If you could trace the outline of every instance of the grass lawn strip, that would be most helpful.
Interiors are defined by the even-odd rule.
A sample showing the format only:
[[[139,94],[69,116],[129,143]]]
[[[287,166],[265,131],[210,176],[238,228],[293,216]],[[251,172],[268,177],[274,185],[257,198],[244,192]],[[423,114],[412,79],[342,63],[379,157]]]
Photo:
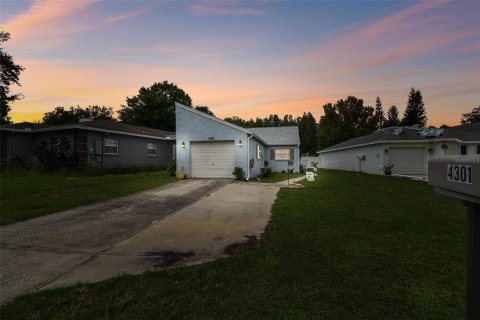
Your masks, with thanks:
[[[463,319],[465,314],[466,217],[462,202],[436,194],[426,183],[339,171],[320,170],[315,182],[301,181],[308,187],[301,189],[282,189],[274,206],[272,216],[261,245],[258,249],[200,266],[151,272],[135,276],[123,276],[94,284],[80,284],[70,287],[44,291],[20,297],[1,308],[1,319],[88,319],[109,318],[136,319],[140,318],[185,319],[435,319]]]
[[[0,180],[0,224],[4,225],[37,217],[101,201],[163,185],[175,181],[175,177],[170,177],[167,171],[149,172],[130,174],[91,176],[56,174],[51,175],[33,171],[23,171],[2,173]]]

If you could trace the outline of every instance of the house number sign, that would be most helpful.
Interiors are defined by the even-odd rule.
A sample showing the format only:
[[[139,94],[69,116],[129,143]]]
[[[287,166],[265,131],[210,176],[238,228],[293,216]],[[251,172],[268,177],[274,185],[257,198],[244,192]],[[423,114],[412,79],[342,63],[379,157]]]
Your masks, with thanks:
[[[472,167],[471,165],[449,164],[447,166],[447,181],[456,182],[467,184],[472,184]]]

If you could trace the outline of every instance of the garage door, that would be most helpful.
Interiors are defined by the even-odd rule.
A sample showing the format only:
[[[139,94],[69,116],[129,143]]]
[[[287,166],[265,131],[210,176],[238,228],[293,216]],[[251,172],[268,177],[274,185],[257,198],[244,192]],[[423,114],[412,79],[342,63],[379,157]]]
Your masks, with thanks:
[[[191,143],[191,164],[192,178],[233,178],[234,162],[234,141],[229,141],[227,142],[197,142]]]
[[[392,172],[396,174],[426,174],[425,167],[425,148],[421,147],[414,148],[389,148],[389,163],[394,165]]]

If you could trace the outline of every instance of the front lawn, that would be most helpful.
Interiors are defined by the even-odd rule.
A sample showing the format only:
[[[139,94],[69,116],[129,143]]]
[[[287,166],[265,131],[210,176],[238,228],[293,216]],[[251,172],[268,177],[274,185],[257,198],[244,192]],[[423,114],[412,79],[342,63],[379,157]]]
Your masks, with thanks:
[[[348,172],[320,170],[315,182],[301,181],[308,187],[301,189],[282,189],[275,204],[265,239],[258,249],[200,266],[151,272],[135,276],[123,276],[95,284],[79,284],[75,286],[39,292],[21,297],[2,307],[1,319],[96,319],[100,318],[145,319],[260,319],[460,319],[464,318],[466,257],[466,214],[461,202],[438,195],[426,183]]]
[[[46,174],[31,170],[3,172],[0,178],[0,224],[3,225],[25,220],[79,206],[93,203],[155,187],[174,181],[175,177],[170,177],[167,171],[148,172],[129,174],[90,176],[70,174]]]

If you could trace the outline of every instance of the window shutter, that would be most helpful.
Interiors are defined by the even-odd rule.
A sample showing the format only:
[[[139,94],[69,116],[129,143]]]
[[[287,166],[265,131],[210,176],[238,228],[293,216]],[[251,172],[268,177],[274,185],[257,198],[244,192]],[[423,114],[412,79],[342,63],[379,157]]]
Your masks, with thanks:
[[[295,151],[294,153],[295,150],[294,149],[290,149],[290,160],[292,160],[292,162],[295,158]]]
[[[270,149],[270,160],[275,160],[275,150],[274,149]]]

